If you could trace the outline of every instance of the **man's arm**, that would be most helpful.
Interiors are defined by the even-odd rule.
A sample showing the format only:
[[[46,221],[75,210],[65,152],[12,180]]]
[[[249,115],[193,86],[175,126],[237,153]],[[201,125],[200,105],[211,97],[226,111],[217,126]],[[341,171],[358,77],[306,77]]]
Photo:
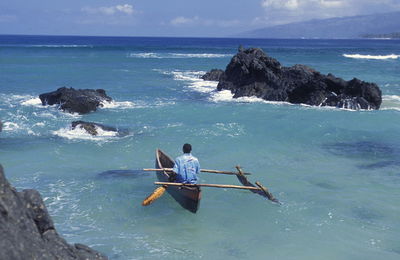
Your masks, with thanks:
[[[173,169],[173,172],[177,174],[179,171],[180,164],[179,160],[175,160],[175,162],[172,171]]]
[[[200,172],[200,168],[201,170],[200,165],[200,164],[198,160],[195,161],[197,161],[196,166],[196,174],[199,174]]]

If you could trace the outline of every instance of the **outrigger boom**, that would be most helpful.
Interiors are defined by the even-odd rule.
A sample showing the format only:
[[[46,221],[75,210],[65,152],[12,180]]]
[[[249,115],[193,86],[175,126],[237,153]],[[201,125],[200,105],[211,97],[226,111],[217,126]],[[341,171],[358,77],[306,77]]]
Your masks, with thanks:
[[[216,170],[204,169],[200,169],[201,172],[212,173],[223,174],[232,175],[236,175],[240,173],[236,172],[224,171]],[[171,172],[174,170],[171,168],[164,168],[160,169],[152,168],[145,168],[142,170],[147,171],[164,171]],[[243,172],[244,175],[251,175],[251,173],[247,173]]]

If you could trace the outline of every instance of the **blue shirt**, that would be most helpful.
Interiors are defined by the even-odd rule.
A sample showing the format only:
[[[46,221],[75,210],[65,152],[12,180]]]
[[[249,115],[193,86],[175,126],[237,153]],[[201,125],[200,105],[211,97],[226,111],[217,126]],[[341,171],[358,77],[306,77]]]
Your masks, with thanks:
[[[197,179],[197,175],[200,171],[200,166],[199,162],[197,158],[191,155],[191,153],[186,153],[176,158],[173,170],[176,174],[176,182],[185,183],[189,183],[193,184],[197,183],[198,177]]]

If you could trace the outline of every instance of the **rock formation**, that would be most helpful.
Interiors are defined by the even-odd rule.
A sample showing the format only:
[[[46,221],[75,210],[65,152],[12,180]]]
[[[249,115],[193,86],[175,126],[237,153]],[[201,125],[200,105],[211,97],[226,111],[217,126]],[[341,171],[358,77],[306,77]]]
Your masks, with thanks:
[[[201,77],[203,80],[212,81],[219,81],[224,72],[223,70],[219,69],[212,69],[212,70],[208,72]]]
[[[336,77],[331,74],[324,75],[305,65],[297,65],[290,67],[284,67],[275,59],[266,55],[261,49],[257,48],[244,49],[240,48],[238,53],[232,58],[225,71],[220,78],[217,90],[229,90],[234,94],[234,98],[245,96],[254,96],[271,101],[283,101],[298,104],[306,104],[316,106],[331,106],[350,109],[379,109],[382,101],[382,97],[381,91],[377,85],[373,83],[368,83],[355,78],[349,81],[344,80]]]
[[[2,166],[0,164],[0,259],[11,259],[15,260],[36,259],[46,260],[61,259],[66,260],[70,259],[79,260],[94,259],[99,260],[107,259],[107,257],[92,249],[84,245],[80,244],[69,245],[63,238],[59,236],[50,217],[39,193],[35,190],[25,190],[18,192],[10,185],[5,177]]]
[[[96,110],[99,106],[103,106],[102,102],[106,101],[110,101],[113,99],[111,97],[107,96],[105,90],[101,89],[94,90],[92,89],[78,89],[62,87],[52,92],[40,94],[39,98],[41,99],[42,105],[59,105],[61,109],[68,112],[73,113],[85,114]]]
[[[77,127],[83,129],[88,133],[94,136],[97,136],[98,134],[99,129],[110,132],[115,132],[116,136],[120,136],[119,137],[128,135],[130,133],[126,130],[123,130],[115,128],[116,127],[107,126],[97,123],[82,121],[73,121],[71,124],[73,130]]]

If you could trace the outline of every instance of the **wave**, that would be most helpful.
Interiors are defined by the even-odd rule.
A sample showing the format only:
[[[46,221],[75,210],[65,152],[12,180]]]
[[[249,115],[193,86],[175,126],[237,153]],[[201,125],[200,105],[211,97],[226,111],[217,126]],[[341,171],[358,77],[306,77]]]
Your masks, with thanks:
[[[36,123],[32,126],[31,127],[26,123],[22,121],[17,123],[15,122],[14,122],[7,121],[3,123],[3,128],[1,129],[5,132],[9,132],[12,134],[25,133],[29,135],[40,136],[40,134],[39,132],[35,132],[34,130],[38,130],[38,128],[42,128],[44,125],[44,123],[42,122]]]
[[[212,102],[226,102],[249,103],[263,103],[276,104],[287,103],[285,102],[266,101],[260,98],[254,97],[247,97],[233,98],[233,94],[228,90],[217,91],[218,82],[214,81],[206,81],[200,78],[200,77],[206,73],[205,71],[174,71],[170,72],[163,72],[161,73],[173,75],[174,79],[180,81],[186,81],[189,83],[186,87],[187,90],[193,91],[205,94],[209,94],[208,100]]]
[[[129,58],[150,58],[154,59],[175,58],[218,58],[229,57],[233,56],[232,54],[228,54],[208,53],[159,53],[149,52],[145,52],[143,53],[130,53],[126,56]]]
[[[400,111],[400,96],[394,95],[383,95],[382,97],[382,101],[381,110],[395,110]]]
[[[115,100],[108,102],[109,101],[102,102],[102,108],[109,109],[126,109],[136,107],[135,103],[128,101],[114,101]]]
[[[169,53],[173,56],[179,58],[217,58],[230,57],[234,55],[228,54],[221,54],[203,53]]]
[[[15,44],[11,45],[0,45],[2,47],[13,47],[32,48],[93,48],[93,46],[91,45],[86,45],[68,44],[36,44],[26,45]]]
[[[397,59],[400,57],[400,55],[391,54],[389,55],[371,55],[353,54],[343,54],[343,56],[347,58],[358,59],[369,59],[380,60]]]
[[[5,131],[13,131],[17,130],[21,128],[17,123],[11,122],[5,122],[4,121],[2,130]]]
[[[206,81],[202,79],[200,77],[206,73],[205,71],[171,71],[169,72],[162,72],[163,74],[172,75],[174,79],[175,80],[180,81],[184,81],[188,82],[187,89],[190,90],[202,93],[209,93],[215,90],[218,84],[218,82],[214,81]]]
[[[21,105],[25,106],[29,106],[42,107],[42,103],[40,99],[40,98],[35,97],[37,98],[30,98],[21,102]]]
[[[162,57],[155,53],[151,52],[147,53],[130,53],[126,56],[128,57],[133,58],[162,58]]]
[[[23,106],[43,107],[47,106],[43,106],[41,101],[40,98],[31,96],[29,95],[14,95],[10,98],[15,100],[18,102]],[[113,101],[115,100],[108,102],[106,101],[102,102],[102,107],[108,109],[123,109],[136,107],[134,103],[129,101]]]
[[[118,133],[114,131],[105,131],[99,127],[95,126],[95,128],[98,134],[95,136],[91,135],[85,130],[79,127],[75,127],[75,130],[70,127],[62,128],[58,130],[52,132],[54,135],[65,138],[69,140],[81,140],[102,141],[106,141],[110,139],[110,138],[114,138],[117,137]]]

